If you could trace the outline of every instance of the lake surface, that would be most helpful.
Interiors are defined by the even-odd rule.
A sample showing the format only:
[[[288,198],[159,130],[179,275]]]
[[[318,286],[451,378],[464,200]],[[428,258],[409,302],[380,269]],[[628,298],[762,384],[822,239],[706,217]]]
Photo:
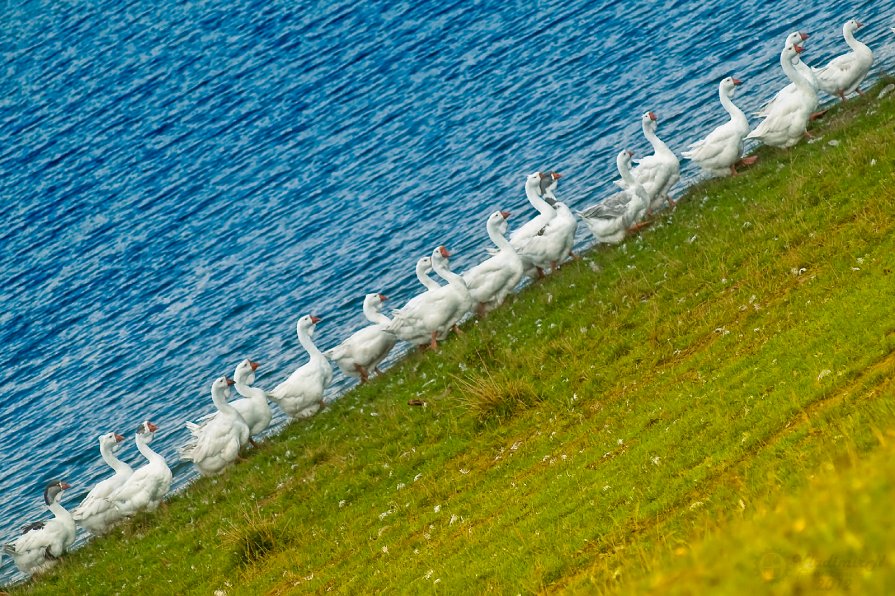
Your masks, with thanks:
[[[640,114],[651,109],[659,115],[659,134],[678,153],[727,118],[717,99],[717,81],[731,74],[745,81],[734,100],[750,114],[786,83],[777,62],[783,39],[794,28],[811,32],[803,59],[818,66],[845,50],[840,25],[854,16],[868,25],[858,35],[878,53],[874,70],[895,68],[895,5],[889,2],[638,1],[416,2],[142,1],[6,1],[2,14],[0,102],[0,388],[0,541],[10,541],[24,523],[47,516],[41,496],[46,481],[59,477],[74,485],[62,502],[72,508],[107,471],[98,454],[96,436],[113,430],[131,437],[144,418],[161,426],[153,446],[167,457],[179,488],[195,476],[190,466],[176,460],[176,448],[189,437],[183,423],[211,410],[210,383],[247,356],[261,362],[257,383],[269,390],[306,359],[295,337],[295,321],[305,312],[320,316],[317,343],[329,348],[364,323],[360,306],[366,292],[385,292],[395,308],[419,291],[412,269],[417,258],[443,243],[455,254],[454,269],[464,270],[486,256],[485,218],[496,208],[512,210],[511,228],[532,216],[522,188],[527,173],[550,168],[565,173],[557,194],[574,208],[584,208],[612,192],[617,151],[651,152],[640,131]],[[7,556],[0,567],[0,585],[20,576]],[[352,385],[337,373],[330,400]],[[136,464],[140,456],[130,441],[119,454]],[[581,225],[579,243],[591,242]]]

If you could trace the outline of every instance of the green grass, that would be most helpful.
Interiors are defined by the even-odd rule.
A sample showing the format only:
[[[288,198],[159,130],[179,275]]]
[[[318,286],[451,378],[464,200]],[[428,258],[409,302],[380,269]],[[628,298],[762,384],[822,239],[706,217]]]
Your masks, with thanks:
[[[56,571],[12,593],[166,593],[429,592],[706,592],[820,590],[884,593],[895,588],[895,540],[892,536],[895,475],[895,308],[895,99],[875,100],[872,95],[831,111],[816,132],[823,140],[784,152],[762,150],[760,163],[738,178],[705,182],[690,189],[677,209],[619,249],[591,251],[446,343],[437,353],[413,354],[376,381],[347,394],[322,415],[291,426],[217,481],[201,479],[159,511],[67,555]],[[423,399],[425,407],[408,406],[409,399]]]

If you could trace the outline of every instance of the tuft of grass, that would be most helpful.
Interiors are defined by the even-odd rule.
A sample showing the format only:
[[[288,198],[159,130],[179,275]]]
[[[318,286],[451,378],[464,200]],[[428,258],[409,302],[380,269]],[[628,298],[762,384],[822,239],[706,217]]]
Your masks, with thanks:
[[[223,535],[223,545],[232,555],[233,566],[243,571],[261,561],[269,555],[277,551],[285,550],[289,544],[286,533],[277,520],[264,516],[257,507],[245,509],[241,517],[236,521],[231,523]]]
[[[517,412],[534,405],[542,399],[528,379],[511,376],[503,371],[494,374],[487,371],[483,374],[455,379],[460,393],[460,401],[471,414],[481,423],[506,421]]]

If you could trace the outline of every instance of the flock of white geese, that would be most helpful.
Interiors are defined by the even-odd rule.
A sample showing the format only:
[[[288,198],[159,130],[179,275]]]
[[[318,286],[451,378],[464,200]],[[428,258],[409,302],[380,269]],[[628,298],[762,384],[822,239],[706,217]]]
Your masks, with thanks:
[[[621,191],[576,214],[554,195],[560,173],[540,172],[527,176],[525,194],[538,215],[507,236],[507,211],[496,211],[487,218],[486,231],[495,245],[491,257],[461,275],[450,270],[448,250],[442,245],[417,263],[417,276],[426,289],[389,317],[381,313],[386,296],[376,293],[366,295],[362,311],[370,323],[329,351],[320,351],[312,339],[319,318],[305,314],[297,321],[297,336],[310,359],[270,392],[253,386],[257,364],[247,359],[238,364],[231,379],[222,375],[211,384],[211,395],[216,411],[189,425],[190,441],[180,449],[181,458],[192,461],[201,475],[217,475],[236,462],[242,449],[270,425],[272,400],[291,418],[308,418],[322,409],[324,389],[333,381],[332,361],[345,373],[365,382],[399,340],[434,348],[469,314],[481,315],[499,306],[525,276],[543,276],[570,256],[579,217],[587,226],[598,243],[616,244],[645,224],[648,214],[671,202],[669,191],[679,178],[679,159],[656,134],[658,119],[652,111],[641,117],[643,133],[655,151],[632,168],[632,153],[623,149],[617,157]],[[719,84],[720,102],[731,118],[681,153],[711,176],[736,175],[738,166],[749,166],[756,158],[742,156],[745,138],[781,148],[791,147],[807,135],[807,122],[818,115],[819,90],[844,100],[859,89],[873,62],[873,52],[853,35],[863,24],[851,19],[843,27],[843,35],[850,50],[821,68],[811,68],[799,59],[807,34],[795,32],[786,37],[779,64],[790,82],[757,114],[764,119],[751,131],[747,117],[731,100],[740,81],[730,76]],[[97,536],[108,532],[116,523],[140,511],[155,511],[167,493],[173,476],[164,458],[149,446],[158,426],[145,420],[136,431],[135,444],[147,463],[135,470],[115,455],[125,437],[111,432],[99,437],[100,455],[115,473],[95,486],[71,513],[59,503],[69,484],[55,480],[45,488],[44,499],[54,518],[26,525],[19,536],[2,548],[25,575],[50,569],[75,540],[76,524]],[[445,282],[444,286],[428,275],[432,270]],[[229,401],[233,386],[242,398]]]

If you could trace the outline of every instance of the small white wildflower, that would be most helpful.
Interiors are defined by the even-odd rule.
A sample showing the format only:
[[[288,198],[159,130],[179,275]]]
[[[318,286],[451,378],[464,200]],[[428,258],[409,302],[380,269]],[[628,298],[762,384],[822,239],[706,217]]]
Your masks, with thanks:
[[[469,470],[464,468],[462,468],[459,470],[461,474],[465,474],[463,475],[469,474]]]
[[[388,547],[384,545],[381,550],[384,554],[388,554]]]
[[[342,499],[344,500],[340,500],[338,504],[339,508],[341,508],[345,506],[346,502],[346,500]]]
[[[605,486],[601,489],[605,492],[611,489],[611,486],[607,484],[608,485],[603,485]]]
[[[652,464],[658,466],[660,462],[660,457],[658,456],[653,456],[651,459]]]
[[[406,485],[403,483],[398,483],[396,487],[396,490],[400,490],[404,489]]]
[[[457,515],[453,514],[452,513],[449,523],[449,525],[452,525],[454,523],[459,519]]]
[[[422,473],[418,473],[414,478],[413,481],[415,482],[419,480],[422,476]]]
[[[435,513],[439,513],[441,509],[441,505],[440,504],[434,506],[434,511]]]
[[[832,371],[828,369],[824,369],[818,374],[817,379],[819,381],[826,376],[830,374],[831,374]]]
[[[431,569],[429,570],[428,570],[424,577],[426,580],[430,579],[434,572],[435,571]]]

